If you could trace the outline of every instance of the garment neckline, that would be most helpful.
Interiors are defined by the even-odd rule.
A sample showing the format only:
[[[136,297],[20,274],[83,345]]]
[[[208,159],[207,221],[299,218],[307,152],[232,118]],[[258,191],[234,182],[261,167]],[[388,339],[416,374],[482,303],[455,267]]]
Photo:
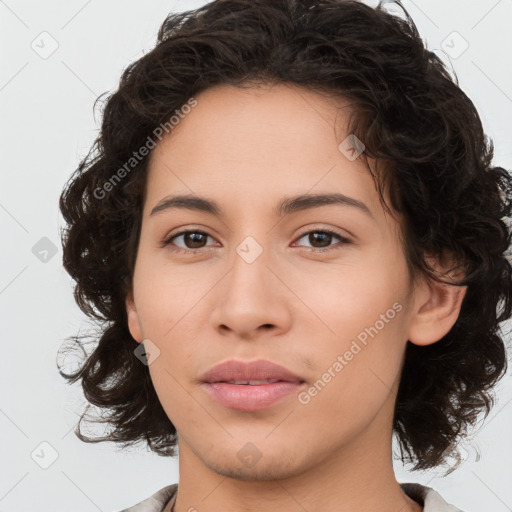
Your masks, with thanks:
[[[425,497],[428,492],[432,490],[432,489],[417,483],[401,483],[400,485],[405,494],[411,499],[417,503],[423,508],[425,507]],[[165,487],[160,492],[171,493],[160,512],[172,512],[177,498],[178,482]]]

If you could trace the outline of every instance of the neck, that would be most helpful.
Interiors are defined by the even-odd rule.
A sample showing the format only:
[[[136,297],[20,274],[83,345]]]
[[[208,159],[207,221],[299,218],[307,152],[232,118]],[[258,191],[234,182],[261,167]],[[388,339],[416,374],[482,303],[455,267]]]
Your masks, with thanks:
[[[268,479],[269,474],[275,475],[274,468],[261,466],[261,472],[248,477],[247,473],[237,475],[232,472],[224,471],[225,466],[219,465],[208,467],[203,459],[198,457],[180,435],[179,439],[179,488],[174,507],[174,512],[197,510],[204,512],[255,512],[270,509],[285,512],[295,512],[301,509],[311,512],[368,512],[378,510],[382,512],[421,512],[423,508],[404,493],[395,477],[392,464],[391,441],[392,431],[385,432],[386,440],[382,439],[382,429],[389,421],[371,424],[367,430],[325,457],[319,458],[304,471],[305,464],[300,464],[302,471],[283,473],[283,477]]]

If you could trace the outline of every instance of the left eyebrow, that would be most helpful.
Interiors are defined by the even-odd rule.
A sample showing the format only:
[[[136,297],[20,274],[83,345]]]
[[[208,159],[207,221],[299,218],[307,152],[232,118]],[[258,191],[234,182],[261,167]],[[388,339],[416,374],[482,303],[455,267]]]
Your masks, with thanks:
[[[359,200],[352,198],[340,193],[332,193],[328,194],[305,194],[283,199],[276,209],[276,214],[280,216],[291,213],[308,209],[329,205],[341,205],[355,207],[370,217],[375,220],[372,213],[365,203]]]
[[[344,195],[340,193],[330,193],[328,194],[305,194],[283,198],[274,210],[275,215],[280,216],[308,209],[329,205],[337,205],[350,206],[358,209],[374,220],[374,216],[366,204],[359,200]],[[224,212],[217,202],[208,198],[191,195],[180,195],[176,196],[166,196],[151,210],[150,215],[151,216],[168,209],[178,208],[204,212],[217,216],[224,216]]]

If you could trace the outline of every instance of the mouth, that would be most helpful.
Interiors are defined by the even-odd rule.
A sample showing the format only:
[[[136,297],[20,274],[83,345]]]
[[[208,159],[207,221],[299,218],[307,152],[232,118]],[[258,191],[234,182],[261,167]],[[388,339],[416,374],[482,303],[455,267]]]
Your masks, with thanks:
[[[262,380],[241,380],[227,381],[223,381],[213,382],[216,383],[224,383],[238,385],[249,385],[253,386],[260,385],[271,384],[277,382],[293,382],[291,381],[287,381],[276,379],[270,379],[266,380],[264,379]]]
[[[280,402],[285,398],[299,391],[306,381],[284,367],[265,360],[247,362],[232,360],[216,365],[202,377],[202,387],[210,397],[225,407],[246,412],[266,409]]]

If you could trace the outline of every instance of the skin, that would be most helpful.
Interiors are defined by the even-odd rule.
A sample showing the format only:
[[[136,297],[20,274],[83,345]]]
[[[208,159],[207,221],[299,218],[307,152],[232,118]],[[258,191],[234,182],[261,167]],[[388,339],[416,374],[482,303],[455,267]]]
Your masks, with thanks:
[[[152,151],[132,292],[125,298],[130,332],[139,343],[148,338],[161,351],[148,368],[161,404],[178,432],[180,480],[174,511],[259,511],[266,510],[322,512],[419,512],[423,507],[405,495],[393,474],[391,447],[393,413],[407,339],[420,346],[436,342],[450,330],[458,316],[465,289],[410,279],[403,250],[398,238],[400,224],[384,211],[371,177],[361,157],[351,162],[337,147],[348,134],[346,128],[349,111],[341,100],[336,103],[317,93],[289,84],[243,90],[222,84],[197,95],[197,104]],[[306,381],[306,391],[319,379],[365,328],[371,326],[397,302],[403,308],[305,405],[293,394],[264,411],[250,412],[232,410],[209,398],[198,378],[217,363],[235,358],[243,360],[266,359],[286,367]],[[340,193],[366,203],[373,217],[350,205],[327,205],[278,216],[273,209],[282,198],[304,193]],[[194,194],[215,200],[225,212],[222,217],[199,211],[175,208],[150,216],[151,209],[166,195]],[[235,249],[250,235],[264,251],[250,264]],[[209,234],[198,241],[180,235],[165,247],[163,241],[184,228]],[[335,235],[323,242],[316,234],[332,228],[352,242],[344,245]],[[261,456],[255,464],[247,465],[238,454],[245,447]],[[171,247],[189,249],[189,254],[174,253]]]

